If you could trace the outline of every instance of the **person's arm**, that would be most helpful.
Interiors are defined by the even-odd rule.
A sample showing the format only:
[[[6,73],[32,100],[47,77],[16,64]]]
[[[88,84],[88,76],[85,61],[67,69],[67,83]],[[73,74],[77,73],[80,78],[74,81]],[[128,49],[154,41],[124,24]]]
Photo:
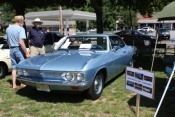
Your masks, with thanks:
[[[28,38],[28,48],[29,46],[28,52],[30,53],[31,46],[30,42],[31,36],[30,34],[31,30],[30,28],[28,35],[27,40]]]
[[[30,48],[31,50],[30,46],[31,48],[30,44],[30,40],[28,38],[28,44],[29,50],[28,51],[30,54]]]
[[[27,50],[23,39],[19,39],[19,42],[20,46],[24,52],[27,58],[31,57],[30,56],[30,55]]]

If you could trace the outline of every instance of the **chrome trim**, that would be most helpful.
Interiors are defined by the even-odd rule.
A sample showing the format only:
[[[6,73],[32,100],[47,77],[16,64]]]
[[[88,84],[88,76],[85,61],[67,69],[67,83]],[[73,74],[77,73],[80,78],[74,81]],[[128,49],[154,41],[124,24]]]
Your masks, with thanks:
[[[24,81],[24,82],[28,82],[40,84],[56,85],[62,86],[60,85],[64,86],[62,85],[67,86],[74,86],[85,87],[89,86],[89,81],[85,81],[76,83],[68,82],[70,81],[66,81],[62,82],[64,81],[53,82],[47,81],[48,82],[40,80],[36,81],[34,81],[28,78],[22,78],[22,79],[18,77],[17,76],[17,80]]]

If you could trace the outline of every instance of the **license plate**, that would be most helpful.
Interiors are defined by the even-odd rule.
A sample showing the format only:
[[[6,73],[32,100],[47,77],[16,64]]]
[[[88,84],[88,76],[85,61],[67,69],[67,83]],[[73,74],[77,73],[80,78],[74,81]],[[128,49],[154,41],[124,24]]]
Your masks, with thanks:
[[[45,91],[50,92],[50,90],[49,85],[45,84],[36,84],[36,87],[38,91]]]
[[[166,36],[165,34],[164,36]]]

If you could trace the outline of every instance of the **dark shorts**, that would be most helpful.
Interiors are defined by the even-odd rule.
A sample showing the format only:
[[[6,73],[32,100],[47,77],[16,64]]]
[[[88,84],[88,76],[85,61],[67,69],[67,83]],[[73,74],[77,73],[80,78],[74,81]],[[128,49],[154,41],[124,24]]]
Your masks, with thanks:
[[[16,68],[17,64],[25,59],[25,56],[22,49],[19,47],[13,47],[15,48],[10,48],[10,56],[11,60],[12,70],[16,70]]]

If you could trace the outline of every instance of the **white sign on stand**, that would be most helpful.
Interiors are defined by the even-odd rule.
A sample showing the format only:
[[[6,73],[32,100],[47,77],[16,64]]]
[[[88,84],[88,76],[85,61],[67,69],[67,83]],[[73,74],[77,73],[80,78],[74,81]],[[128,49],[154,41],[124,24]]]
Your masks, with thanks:
[[[155,73],[144,70],[142,70],[131,67],[126,67],[126,89],[127,89],[134,92],[149,98],[154,99],[155,85],[155,81],[154,74]]]

